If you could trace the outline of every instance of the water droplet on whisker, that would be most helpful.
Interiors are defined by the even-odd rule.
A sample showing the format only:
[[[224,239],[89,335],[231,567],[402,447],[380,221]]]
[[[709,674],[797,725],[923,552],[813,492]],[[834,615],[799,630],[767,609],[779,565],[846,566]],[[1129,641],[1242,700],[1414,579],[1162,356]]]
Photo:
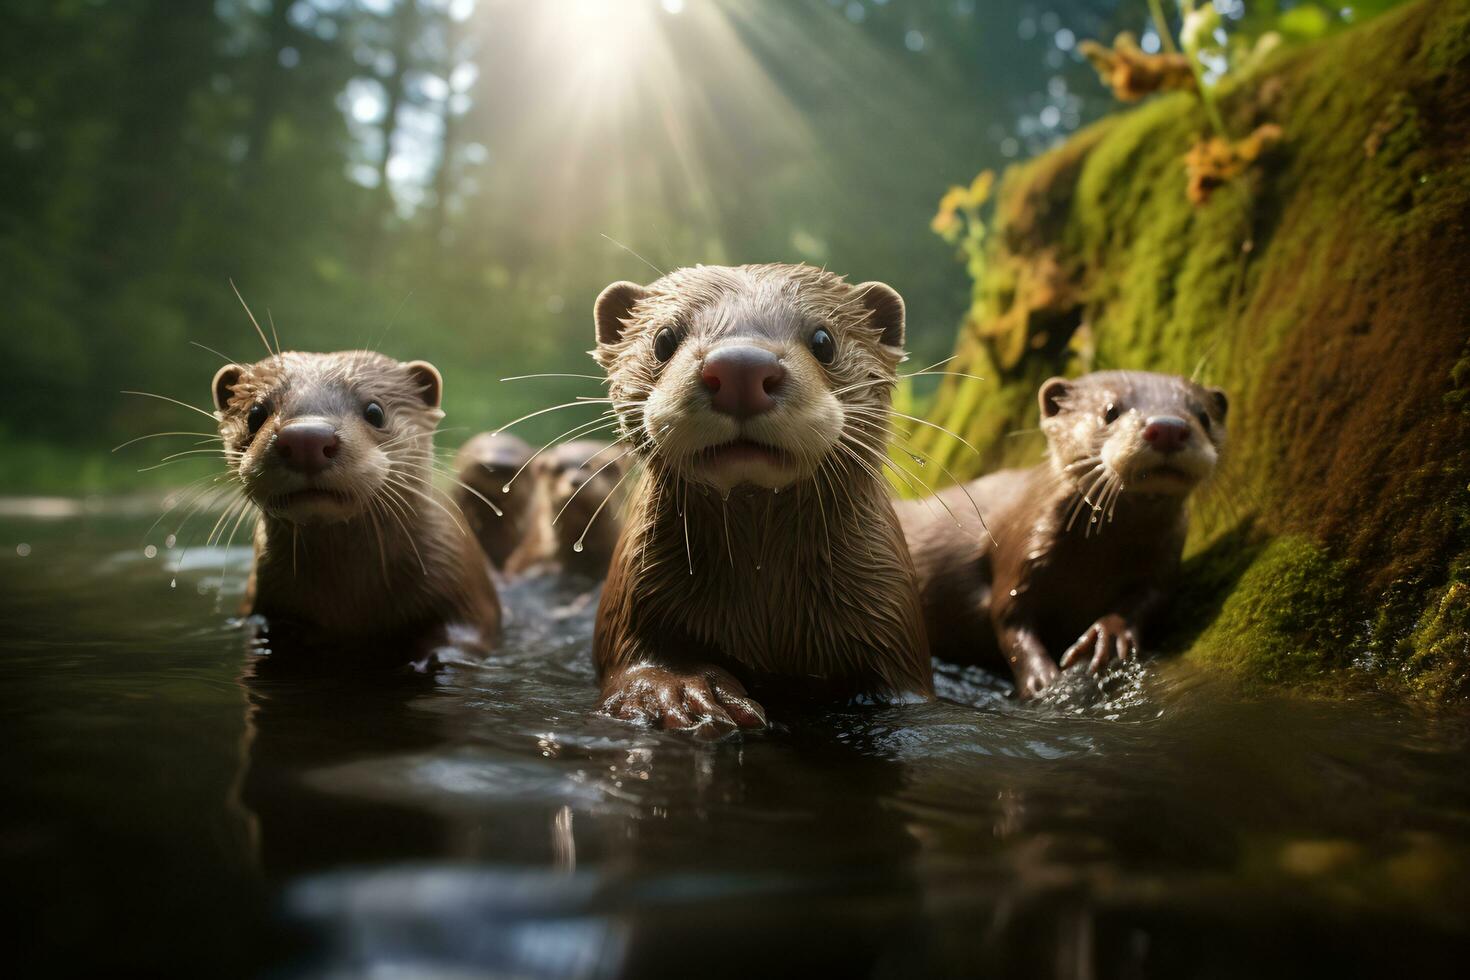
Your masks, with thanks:
[[[511,484],[507,482],[502,488],[502,493],[509,493],[511,489]]]
[[[177,579],[175,578],[171,579],[169,587],[172,589],[177,589]]]
[[[577,553],[582,553],[584,550],[584,543],[580,539],[573,544],[573,551]]]

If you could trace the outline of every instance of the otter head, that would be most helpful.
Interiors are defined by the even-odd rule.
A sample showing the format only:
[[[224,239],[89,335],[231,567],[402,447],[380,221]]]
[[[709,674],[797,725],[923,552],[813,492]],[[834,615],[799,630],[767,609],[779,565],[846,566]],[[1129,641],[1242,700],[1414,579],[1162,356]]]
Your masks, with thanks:
[[[326,354],[286,352],[250,365],[231,364],[220,369],[213,381],[213,399],[227,458],[247,497],[269,516],[294,524],[341,522],[362,514],[379,494],[409,500],[429,490],[427,474],[432,464],[432,434],[440,418],[442,381],[435,367],[423,361],[402,363],[371,351]]]
[[[604,289],[594,306],[598,345],[593,355],[608,372],[611,394],[623,435],[651,465],[726,493],[740,485],[780,489],[813,476],[846,439],[846,450],[871,458],[885,441],[889,401],[904,337],[904,301],[889,287],[877,282],[849,285],[836,275],[804,265],[752,265],[736,267],[697,267],[678,270],[645,287],[622,281]]]
[[[529,506],[535,485],[530,481],[515,478],[533,457],[533,448],[519,437],[504,433],[481,433],[464,444],[459,451],[456,466],[458,479],[481,497],[494,502],[509,518],[519,514]]]
[[[1123,494],[1187,495],[1214,472],[1225,443],[1228,400],[1225,393],[1176,376],[1130,371],[1110,371],[1091,374],[1074,380],[1051,378],[1040,387],[1041,427],[1048,440],[1052,462],[1059,476],[1091,500],[1112,484]]]
[[[557,520],[555,525],[558,541],[564,550],[571,547],[585,531],[595,512],[612,493],[629,468],[629,461],[620,445],[593,440],[579,440],[563,444],[539,457],[534,465],[541,483],[547,492],[551,516]]]

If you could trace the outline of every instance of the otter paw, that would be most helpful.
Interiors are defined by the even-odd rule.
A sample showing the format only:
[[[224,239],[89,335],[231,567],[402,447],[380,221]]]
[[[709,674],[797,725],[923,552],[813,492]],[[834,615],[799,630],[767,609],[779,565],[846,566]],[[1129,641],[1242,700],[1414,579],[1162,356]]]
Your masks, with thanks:
[[[731,674],[719,668],[707,666],[677,671],[647,663],[630,668],[609,679],[600,711],[613,717],[668,730],[692,730],[710,727],[721,730],[766,728],[767,721],[762,707],[747,696],[743,686]]]
[[[1024,658],[1013,664],[1016,692],[1019,699],[1025,701],[1038,697],[1061,674],[1056,665],[1048,656]]]
[[[1061,660],[1061,667],[1065,669],[1090,657],[1088,670],[1095,675],[1113,660],[1129,661],[1136,658],[1140,650],[1135,632],[1123,617],[1111,613],[1096,621],[1064,654]]]

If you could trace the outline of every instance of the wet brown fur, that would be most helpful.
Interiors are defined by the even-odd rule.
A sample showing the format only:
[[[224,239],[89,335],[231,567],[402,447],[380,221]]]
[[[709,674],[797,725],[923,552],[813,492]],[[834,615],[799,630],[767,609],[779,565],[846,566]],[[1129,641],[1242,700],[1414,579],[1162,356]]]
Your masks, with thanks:
[[[230,365],[220,370],[214,385],[220,433],[233,471],[260,512],[254,539],[255,557],[245,600],[245,612],[265,617],[272,628],[304,629],[311,637],[403,653],[403,660],[416,660],[440,644],[487,649],[500,626],[500,608],[485,558],[448,497],[432,487],[432,438],[440,417],[437,372],[422,362],[401,363],[371,351],[328,353],[285,352],[250,365]],[[305,415],[325,417],[337,425],[343,444],[331,471],[361,507],[351,518],[331,523],[294,523],[275,513],[260,487],[271,482],[273,438],[284,421]],[[359,413],[365,400],[381,403],[389,421],[382,433],[369,432]],[[275,411],[252,437],[246,415],[258,402],[268,402]],[[373,485],[378,476],[400,483]]]
[[[680,269],[645,288],[616,283],[599,298],[597,359],[607,370],[625,441],[635,446],[645,470],[616,549],[597,617],[594,650],[608,712],[679,728],[710,718],[745,725],[764,723],[764,714],[743,698],[746,683],[765,696],[933,696],[928,649],[910,556],[879,472],[902,337],[902,300],[878,283],[850,286],[834,275],[805,266],[766,265]],[[788,388],[782,391],[791,412],[806,411],[828,394],[841,391],[840,444],[821,459],[803,457],[804,476],[777,492],[744,484],[722,499],[720,493],[691,479],[686,460],[669,457],[652,438],[645,420],[647,400],[657,387],[684,384],[663,378],[650,342],[657,331],[669,325],[687,333],[681,344],[707,345],[762,329],[796,337],[815,324],[824,325],[837,336],[840,356],[824,369],[801,348],[787,350]]]

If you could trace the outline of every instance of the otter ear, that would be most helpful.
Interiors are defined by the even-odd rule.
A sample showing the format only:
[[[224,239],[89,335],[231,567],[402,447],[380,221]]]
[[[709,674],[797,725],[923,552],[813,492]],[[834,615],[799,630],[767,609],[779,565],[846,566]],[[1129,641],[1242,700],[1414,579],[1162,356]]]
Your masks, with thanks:
[[[856,286],[864,306],[869,312],[869,323],[880,330],[880,342],[886,346],[899,348],[903,346],[905,334],[905,304],[900,295],[889,286],[881,282],[871,281]]]
[[[630,318],[634,306],[648,295],[648,290],[638,284],[626,281],[620,281],[607,286],[597,298],[594,308],[594,316],[596,327],[596,340],[599,345],[615,343],[620,339],[624,329],[623,321]]]
[[[229,364],[221,367],[214,377],[212,385],[213,401],[216,409],[222,412],[226,409],[229,401],[233,395],[233,390],[245,374],[245,368],[237,364]]]
[[[1042,384],[1039,390],[1038,397],[1042,418],[1052,418],[1061,411],[1061,403],[1070,394],[1071,388],[1070,384],[1065,378],[1053,377]]]
[[[404,363],[413,380],[419,385],[422,398],[428,407],[436,409],[440,407],[442,398],[443,384],[442,377],[437,369],[427,361],[417,360]]]
[[[1220,388],[1207,388],[1206,393],[1212,407],[1220,420],[1224,421],[1227,415],[1229,404],[1228,395]]]

